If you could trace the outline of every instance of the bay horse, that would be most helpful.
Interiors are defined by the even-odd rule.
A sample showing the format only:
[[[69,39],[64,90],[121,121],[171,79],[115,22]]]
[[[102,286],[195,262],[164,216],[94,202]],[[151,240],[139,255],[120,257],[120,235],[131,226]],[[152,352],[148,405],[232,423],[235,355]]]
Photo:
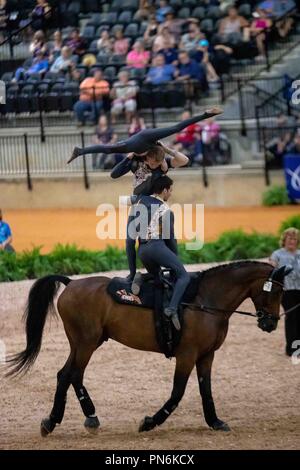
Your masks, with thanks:
[[[107,287],[111,279],[103,276],[90,277],[77,280],[72,280],[62,275],[48,275],[36,281],[31,288],[25,312],[27,345],[25,350],[9,359],[12,368],[7,375],[14,375],[26,371],[32,366],[40,351],[44,326],[48,312],[54,312],[54,298],[61,283],[67,286],[58,298],[57,308],[70,344],[70,354],[64,366],[57,374],[57,386],[52,410],[49,416],[41,421],[41,433],[44,437],[53,431],[56,425],[62,423],[68,389],[72,384],[86,419],[84,425],[91,432],[95,431],[100,425],[93,403],[83,383],[84,372],[93,353],[104,341],[110,338],[129,347],[139,350],[161,352],[156,339],[153,313],[150,309],[116,303],[107,292]],[[209,427],[215,430],[230,431],[229,426],[217,417],[211,389],[211,370],[215,351],[220,348],[226,337],[231,315],[245,299],[250,298],[254,304],[258,317],[258,325],[262,330],[270,332],[276,329],[278,323],[284,276],[290,271],[287,267],[275,268],[267,263],[252,261],[239,261],[211,268],[202,273],[194,303],[185,308],[182,338],[175,352],[176,366],[171,396],[162,407],[152,417],[146,416],[140,424],[139,431],[148,431],[163,423],[177,407],[184,394],[188,378],[196,364],[197,374],[205,419]],[[198,308],[200,304],[210,307],[210,312]]]

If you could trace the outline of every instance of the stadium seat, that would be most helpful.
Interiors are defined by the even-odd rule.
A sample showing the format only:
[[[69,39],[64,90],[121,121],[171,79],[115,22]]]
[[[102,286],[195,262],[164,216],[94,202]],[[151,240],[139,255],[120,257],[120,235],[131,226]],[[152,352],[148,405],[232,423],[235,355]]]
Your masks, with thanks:
[[[169,5],[175,10],[177,10],[183,6],[183,2],[180,0],[170,0]]]
[[[206,17],[208,18],[217,19],[223,16],[223,14],[221,10],[218,6],[209,6],[206,12]]]
[[[99,13],[93,13],[91,19],[89,20],[89,24],[94,25],[96,27],[98,27],[100,25],[101,21],[101,14]]]
[[[120,24],[118,23],[114,25],[113,25],[111,29],[111,35],[114,36],[116,32],[116,31],[121,30],[123,31],[124,29],[124,24]]]
[[[126,56],[123,55],[113,54],[114,55],[110,56],[109,63],[111,65],[122,66],[120,65],[126,64]]]
[[[190,17],[190,9],[186,7],[184,7],[180,9],[177,14],[178,18],[182,19],[186,19]]]
[[[1,80],[5,82],[5,83],[9,83],[12,79],[14,75],[14,73],[12,72],[6,72],[2,75]]]
[[[243,4],[238,7],[238,11],[240,15],[245,17],[248,18],[250,17],[252,13],[252,9],[250,4],[246,3]]]
[[[101,67],[106,66],[108,65],[111,56],[107,54],[99,53],[97,56],[97,65],[98,63]]]
[[[146,71],[146,69],[144,68],[138,68],[140,69],[135,68],[131,68],[130,71],[130,79],[140,81],[145,79]]]
[[[191,16],[198,19],[202,19],[205,18],[205,8],[201,6],[197,6],[199,7],[194,8],[191,14]]]
[[[122,0],[113,0],[112,4],[110,8],[110,11],[115,11],[117,12],[122,11],[122,2],[123,4]]]
[[[99,12],[101,7],[100,2],[99,2],[96,0],[85,0],[81,2],[85,13],[98,12]]]
[[[95,27],[92,25],[87,25],[83,30],[82,35],[85,39],[90,40],[92,40],[95,36]]]
[[[212,19],[210,18],[206,18],[201,21],[200,26],[201,31],[207,34],[208,34],[212,33],[214,29],[214,25]]]
[[[112,66],[109,66],[104,69],[104,76],[107,80],[112,81],[116,78],[116,67]]]
[[[97,55],[98,51],[97,45],[98,41],[98,39],[93,39],[89,46],[88,52]]]
[[[112,25],[116,23],[117,19],[117,13],[115,12],[111,12],[109,13],[103,13],[101,14],[100,25],[106,24],[107,25]]]
[[[131,22],[132,18],[132,12],[130,11],[125,11],[121,12],[118,18],[118,23],[125,24],[129,24]]]
[[[68,8],[68,12],[71,12],[77,15],[80,13],[81,5],[80,6],[80,1],[73,1],[69,4]]]
[[[130,10],[134,11],[138,10],[139,6],[139,0],[124,0],[121,2],[122,8],[122,9],[126,10]]]
[[[126,28],[125,27],[124,35],[126,38],[126,36],[134,38],[138,36],[138,24],[134,23],[130,23],[132,24],[128,24]]]

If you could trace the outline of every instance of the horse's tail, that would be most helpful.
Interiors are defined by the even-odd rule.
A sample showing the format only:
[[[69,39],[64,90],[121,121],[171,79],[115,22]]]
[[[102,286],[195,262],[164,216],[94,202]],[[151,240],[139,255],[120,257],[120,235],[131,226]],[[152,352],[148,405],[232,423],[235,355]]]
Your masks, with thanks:
[[[30,290],[26,307],[23,318],[26,323],[26,338],[27,342],[25,350],[9,358],[7,362],[12,369],[7,373],[7,376],[17,375],[20,373],[26,373],[34,363],[39,353],[41,347],[43,331],[48,312],[55,313],[54,306],[54,298],[58,290],[60,282],[67,286],[72,280],[62,275],[49,275],[37,280],[32,286]]]

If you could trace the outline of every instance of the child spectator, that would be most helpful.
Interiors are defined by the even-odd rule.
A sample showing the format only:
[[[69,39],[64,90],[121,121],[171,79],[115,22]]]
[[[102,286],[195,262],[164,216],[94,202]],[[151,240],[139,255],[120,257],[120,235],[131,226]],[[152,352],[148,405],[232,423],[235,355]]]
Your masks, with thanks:
[[[13,252],[15,251],[11,244],[12,242],[12,234],[9,224],[3,221],[3,218],[2,211],[0,208],[0,252],[4,250],[4,251]]]

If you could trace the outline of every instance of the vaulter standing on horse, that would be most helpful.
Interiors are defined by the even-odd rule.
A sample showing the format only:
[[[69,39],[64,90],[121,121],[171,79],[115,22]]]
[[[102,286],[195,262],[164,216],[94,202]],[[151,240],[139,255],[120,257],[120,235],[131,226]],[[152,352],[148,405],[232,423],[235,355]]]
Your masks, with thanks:
[[[164,309],[164,314],[171,319],[174,326],[177,330],[180,330],[180,324],[178,316],[178,308],[182,297],[190,281],[190,277],[177,255],[177,242],[174,233],[174,214],[166,203],[171,195],[173,186],[173,180],[165,175],[156,179],[153,184],[153,194],[150,196],[141,196],[136,212],[146,212],[146,221],[142,216],[139,221],[141,226],[139,240],[139,247],[138,254],[148,272],[157,278],[162,267],[169,268],[175,276],[176,280],[169,306]],[[144,207],[146,211],[141,210]]]

